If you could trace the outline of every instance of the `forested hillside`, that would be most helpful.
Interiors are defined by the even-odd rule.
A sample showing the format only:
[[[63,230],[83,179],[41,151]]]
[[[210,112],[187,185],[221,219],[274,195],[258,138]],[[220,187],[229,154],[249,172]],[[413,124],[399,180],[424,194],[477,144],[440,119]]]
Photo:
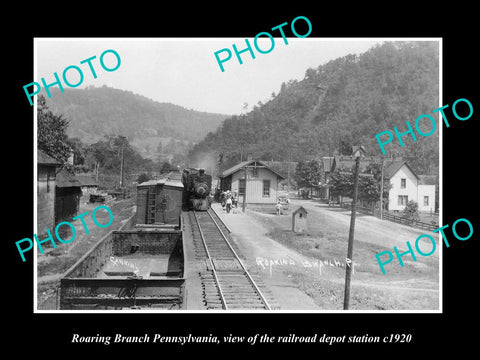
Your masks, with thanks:
[[[374,134],[397,127],[401,130],[407,130],[405,122],[409,120],[412,124],[419,115],[431,112],[439,106],[439,71],[438,44],[433,42],[385,42],[358,56],[350,55],[333,60],[314,69],[306,69],[305,77],[300,81],[292,80],[282,84],[280,92],[264,103],[259,102],[250,113],[228,118],[217,131],[211,132],[189,152],[191,158],[199,158],[207,154],[220,161],[223,169],[250,155],[257,159],[287,161],[300,161],[319,156],[331,156],[336,151],[349,155],[353,145],[363,145],[369,155],[382,155]],[[392,146],[388,149],[395,154],[407,157],[410,165],[421,174],[438,174],[438,131],[428,137],[421,137],[416,143],[405,139],[405,147]]]
[[[165,145],[175,143],[187,146],[202,139],[210,131],[215,130],[228,115],[215,114],[190,110],[174,104],[156,102],[145,97],[134,93],[104,86],[99,88],[91,87],[84,89],[66,89],[63,94],[56,88],[52,89],[52,98],[47,98],[47,104],[52,111],[61,114],[70,121],[67,133],[70,138],[77,138],[84,143],[88,144],[95,143],[106,135],[119,135],[127,137],[130,143],[138,149],[144,157],[158,153],[159,144],[163,152],[169,152]]]

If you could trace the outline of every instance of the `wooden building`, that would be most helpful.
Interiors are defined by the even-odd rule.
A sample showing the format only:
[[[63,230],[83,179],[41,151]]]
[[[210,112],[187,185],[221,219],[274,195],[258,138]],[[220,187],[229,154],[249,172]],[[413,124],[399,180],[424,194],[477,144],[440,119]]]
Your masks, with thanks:
[[[82,195],[81,184],[75,177],[66,170],[62,169],[57,174],[56,180],[55,201],[55,223],[58,223],[64,220],[68,220],[77,215],[78,213],[80,202],[80,196]]]
[[[75,176],[80,183],[81,185],[82,196],[86,196],[88,198],[89,195],[93,193],[97,193],[99,184],[98,183],[91,175],[75,175]]]
[[[387,180],[388,178],[391,185],[389,193],[388,210],[393,211],[402,211],[410,200],[412,200],[418,203],[418,211],[423,212],[435,212],[436,196],[435,185],[425,184],[420,176],[416,174],[406,162],[386,164],[385,169],[385,176]]]
[[[49,156],[39,149],[37,152],[37,226],[36,233],[40,235],[46,233],[46,229],[52,229],[55,224],[55,197],[56,175],[58,169],[61,165],[60,162]]]
[[[292,214],[292,232],[301,233],[306,231],[307,229],[307,221],[308,211],[302,206],[301,206],[295,210]]]
[[[245,202],[249,204],[275,204],[277,201],[277,185],[284,177],[270,168],[263,162],[255,160],[249,160],[240,163],[225,171],[220,175],[221,189],[224,191],[229,190],[234,194],[238,195],[239,204],[243,203],[243,198],[246,193]]]

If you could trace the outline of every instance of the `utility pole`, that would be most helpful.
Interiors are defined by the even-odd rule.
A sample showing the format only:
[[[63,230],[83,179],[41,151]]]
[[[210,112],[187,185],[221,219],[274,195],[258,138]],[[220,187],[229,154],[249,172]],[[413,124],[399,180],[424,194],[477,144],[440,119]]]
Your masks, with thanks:
[[[123,188],[124,180],[124,143],[122,140],[121,157],[121,161],[120,178],[120,188]]]
[[[125,199],[124,179],[124,153],[125,137],[121,136],[122,141],[121,154],[121,162],[120,167],[121,165],[120,174],[120,189],[122,193],[122,198]]]
[[[246,212],[245,211],[246,194],[247,186],[247,166],[245,166],[244,169],[244,192],[242,206],[242,213]]]
[[[353,251],[354,231],[355,225],[356,205],[358,189],[358,181],[359,173],[360,157],[358,156],[355,161],[354,184],[352,203],[351,216],[349,235],[348,244],[346,264],[345,292],[344,297],[344,310],[348,310],[349,306],[350,288],[351,271],[353,266],[353,262],[352,257]]]

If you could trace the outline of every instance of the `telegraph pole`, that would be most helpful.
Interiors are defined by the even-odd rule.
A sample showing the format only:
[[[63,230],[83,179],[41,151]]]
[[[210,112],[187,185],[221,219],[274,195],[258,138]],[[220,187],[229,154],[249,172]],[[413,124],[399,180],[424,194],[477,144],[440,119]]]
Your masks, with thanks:
[[[120,188],[122,192],[122,196],[123,200],[125,198],[124,179],[124,153],[125,137],[121,136],[122,141],[121,156],[121,160],[120,167],[121,165],[120,172]]]
[[[120,188],[124,187],[123,186],[124,180],[124,144],[122,144],[121,155],[121,161],[120,178]]]
[[[358,156],[355,161],[354,184],[352,203],[351,216],[349,235],[348,244],[346,264],[345,292],[344,297],[344,310],[348,310],[349,306],[350,288],[351,271],[353,266],[353,262],[352,257],[353,251],[354,231],[355,225],[356,205],[358,189],[358,181],[359,173],[360,157]]]
[[[242,213],[246,212],[245,211],[246,194],[247,186],[247,166],[245,166],[244,169],[244,192],[242,204]]]

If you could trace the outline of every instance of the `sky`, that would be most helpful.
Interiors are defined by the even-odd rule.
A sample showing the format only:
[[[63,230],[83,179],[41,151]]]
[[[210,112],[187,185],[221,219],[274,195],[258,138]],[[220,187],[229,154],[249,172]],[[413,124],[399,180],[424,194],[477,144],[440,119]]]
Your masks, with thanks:
[[[249,110],[260,101],[264,102],[271,97],[272,92],[278,93],[282,83],[293,79],[302,80],[308,68],[315,68],[329,61],[346,55],[362,53],[385,39],[309,38],[287,38],[288,44],[280,37],[274,39],[274,47],[268,54],[259,53],[254,46],[253,39],[249,39],[255,55],[254,60],[248,51],[241,54],[243,65],[238,62],[232,47],[234,43],[239,51],[246,48],[245,38],[50,38],[35,38],[34,81],[41,83],[43,77],[48,85],[54,82],[54,71],[61,80],[64,69],[72,65],[79,66],[84,77],[78,88],[89,86],[100,87],[104,85],[133,92],[159,102],[169,102],[189,109],[230,115],[241,114],[245,102]],[[116,71],[107,72],[100,66],[100,56],[106,50],[116,50],[122,62]],[[223,63],[225,71],[221,70],[213,53],[226,48],[232,52],[231,59]],[[76,69],[71,69],[66,72],[68,81],[72,84],[78,83],[80,78]],[[107,52],[103,58],[107,67],[114,67],[117,61],[112,53]],[[259,48],[265,51],[272,47],[269,38],[260,37],[258,43]],[[81,64],[80,61],[96,56],[91,62],[97,75],[95,80],[87,63]],[[218,54],[222,60],[228,53],[223,52]],[[68,89],[62,79],[63,88]]]

